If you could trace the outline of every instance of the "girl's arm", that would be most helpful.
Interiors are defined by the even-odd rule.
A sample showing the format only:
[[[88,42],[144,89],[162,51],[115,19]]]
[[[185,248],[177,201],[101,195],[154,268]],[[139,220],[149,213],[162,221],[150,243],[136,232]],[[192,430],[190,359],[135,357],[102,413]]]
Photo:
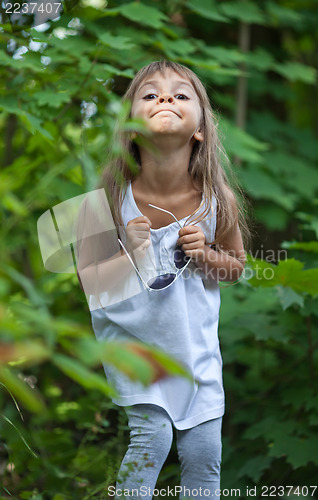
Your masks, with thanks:
[[[118,251],[115,255],[108,259],[94,263],[91,263],[85,266],[82,262],[79,263],[78,268],[78,275],[83,291],[87,294],[92,295],[96,295],[109,290],[125,278],[131,269],[131,265],[126,255],[122,255],[122,251]]]
[[[195,263],[203,272],[205,276],[217,281],[226,281],[230,282],[238,280],[244,270],[245,262],[245,254],[241,234],[237,221],[231,232],[227,234],[226,238],[216,246],[212,246],[212,248],[205,244],[202,259]]]
[[[202,270],[205,278],[210,278],[217,281],[226,281],[230,282],[238,280],[244,270],[245,262],[245,255],[243,242],[237,219],[231,231],[227,233],[225,237],[216,245],[208,246],[205,241],[205,236],[201,228],[197,226],[185,226],[179,233],[180,237],[178,242],[182,247],[186,254],[192,258],[197,266]],[[235,207],[235,198],[231,192],[233,207]],[[216,239],[218,236],[218,231],[216,231]]]
[[[122,282],[133,268],[127,256],[122,250],[116,251],[119,246],[117,239],[117,232],[115,236],[109,232],[107,232],[85,238],[81,241],[78,251],[78,274],[83,291],[87,294],[95,295],[111,289]],[[127,249],[133,252],[136,259],[142,258],[144,251],[150,244],[150,227],[151,223],[147,217],[139,217],[128,222],[126,230]]]

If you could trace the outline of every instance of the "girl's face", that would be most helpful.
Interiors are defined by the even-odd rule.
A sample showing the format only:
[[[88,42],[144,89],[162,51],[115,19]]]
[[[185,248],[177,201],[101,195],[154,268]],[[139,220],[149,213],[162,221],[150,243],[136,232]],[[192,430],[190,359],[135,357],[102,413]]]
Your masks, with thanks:
[[[168,69],[164,73],[156,72],[142,82],[134,97],[132,105],[132,117],[139,117],[143,119],[151,132],[156,136],[174,135],[183,141],[190,142],[197,140],[202,141],[203,137],[199,127],[201,122],[202,112],[199,99],[190,81],[185,77],[180,75],[172,70]]]

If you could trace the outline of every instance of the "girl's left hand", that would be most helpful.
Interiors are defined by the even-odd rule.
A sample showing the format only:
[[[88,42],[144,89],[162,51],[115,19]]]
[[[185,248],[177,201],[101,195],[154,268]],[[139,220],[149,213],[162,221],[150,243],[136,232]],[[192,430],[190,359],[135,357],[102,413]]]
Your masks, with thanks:
[[[179,230],[179,238],[176,243],[181,246],[186,255],[190,257],[195,261],[203,261],[205,253],[205,236],[203,231],[200,227],[192,225],[188,225]]]

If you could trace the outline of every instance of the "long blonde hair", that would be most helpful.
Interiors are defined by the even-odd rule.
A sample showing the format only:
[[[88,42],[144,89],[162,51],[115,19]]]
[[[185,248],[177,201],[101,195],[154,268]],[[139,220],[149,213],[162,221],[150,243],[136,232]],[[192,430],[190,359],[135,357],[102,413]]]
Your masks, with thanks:
[[[200,126],[204,138],[203,142],[196,141],[193,148],[189,164],[188,171],[194,184],[199,186],[203,193],[203,199],[199,208],[190,216],[192,224],[210,216],[212,208],[212,197],[215,196],[217,203],[217,239],[215,244],[222,240],[238,220],[244,241],[247,242],[249,233],[242,202],[238,203],[233,195],[233,183],[231,189],[222,163],[230,165],[228,159],[219,139],[217,131],[218,126],[216,117],[213,111],[205,88],[198,77],[187,67],[177,63],[165,60],[160,60],[149,64],[138,71],[123,97],[123,101],[133,102],[135,96],[142,82],[156,72],[164,72],[169,69],[188,79],[192,85],[199,99],[202,110],[202,120]],[[140,167],[140,160],[138,146],[129,133],[118,130],[116,134],[116,140],[124,154],[116,157],[110,157],[103,172],[99,186],[104,188],[117,227],[123,226],[121,211],[122,200],[129,181],[133,181],[138,175]],[[206,208],[199,216],[194,217],[204,203]],[[138,167],[133,168],[129,158],[133,158],[133,163]]]

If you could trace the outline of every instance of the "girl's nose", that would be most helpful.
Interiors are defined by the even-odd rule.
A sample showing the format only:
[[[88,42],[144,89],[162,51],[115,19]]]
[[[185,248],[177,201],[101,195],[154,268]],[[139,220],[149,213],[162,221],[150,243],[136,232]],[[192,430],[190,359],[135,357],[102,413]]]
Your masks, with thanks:
[[[165,95],[161,95],[158,100],[160,104],[161,103],[166,102],[173,103],[174,101],[174,97],[169,94],[163,94]]]

